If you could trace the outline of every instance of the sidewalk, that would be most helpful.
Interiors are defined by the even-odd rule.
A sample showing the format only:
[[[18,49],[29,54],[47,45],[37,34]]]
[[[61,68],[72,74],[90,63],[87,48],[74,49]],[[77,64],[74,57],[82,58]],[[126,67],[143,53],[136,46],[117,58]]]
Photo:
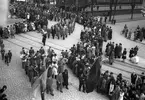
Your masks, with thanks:
[[[95,11],[98,11],[110,10],[109,4],[108,6],[106,5],[101,6],[103,5],[98,5],[92,9]],[[132,8],[131,7],[130,5],[123,5],[122,4],[121,9],[120,9],[119,4],[116,8],[116,10],[128,10]],[[135,9],[142,9],[142,5],[136,5]],[[91,7],[87,7],[85,11],[91,11]],[[99,9],[97,10],[97,6],[99,6]],[[114,6],[112,8],[114,11]]]
[[[116,20],[116,23],[128,22],[141,20],[145,20],[145,16],[144,18],[141,13],[139,14],[133,14],[133,19],[131,19],[131,14],[119,15],[115,15],[114,19]],[[109,23],[110,25],[111,21],[110,23],[107,19],[107,23]],[[109,17],[108,18],[109,20]]]
[[[15,39],[8,38],[10,39],[4,40],[4,42],[6,50],[11,50],[13,54],[12,61],[10,64],[10,66],[6,66],[0,59],[1,68],[0,69],[0,86],[7,85],[8,89],[6,91],[6,95],[7,93],[8,100],[32,100],[33,95],[32,92],[31,86],[27,76],[26,75],[24,71],[21,67],[20,50],[21,52],[22,47],[24,47],[28,50],[31,46],[32,47],[36,50],[40,49],[40,48],[42,45],[41,41],[42,37],[42,35],[36,32],[27,32],[29,33],[17,35],[16,34]],[[70,69],[68,69],[69,73],[69,90],[65,89],[63,89],[63,93],[60,93],[56,88],[55,80],[53,85],[54,91],[54,96],[52,96],[46,93],[45,100],[91,100],[108,100],[108,98],[103,95],[96,93],[96,91],[93,92],[88,94],[78,91],[79,83],[79,82],[78,78],[74,75]],[[59,39],[61,40],[49,38],[51,39],[48,39],[47,37],[46,45],[44,48],[46,51],[49,47],[51,45],[55,52],[59,54],[60,53],[62,49],[69,48],[74,44],[76,44],[78,41],[80,35],[81,29],[83,29],[84,28],[80,25],[76,24],[75,30],[73,34],[72,34],[65,40]],[[41,100],[41,98],[39,88],[38,88],[36,100]],[[49,23],[49,27],[56,23],[52,21],[50,22]],[[0,58],[1,60],[1,56]]]
[[[138,54],[139,58],[139,62],[138,64],[134,64],[129,61],[129,59],[128,57],[125,63],[131,66],[134,66],[140,68],[140,67],[144,69],[141,71],[145,71],[145,54],[144,49],[145,51],[145,45],[143,44],[132,41],[131,41],[127,39],[119,33],[122,31],[122,30],[125,24],[128,24],[126,25],[130,28],[134,28],[138,26],[136,25],[140,25],[140,27],[144,27],[145,26],[144,24],[145,20],[141,20],[137,21],[132,21],[128,22],[116,23],[116,25],[113,25],[107,24],[112,27],[113,30],[112,39],[111,41],[117,43],[122,43],[123,48],[126,48],[127,50],[127,58],[129,54],[129,50],[133,47],[138,46],[139,48]],[[122,17],[127,17],[127,15],[122,15]],[[104,43],[104,48],[105,50],[106,43]],[[119,60],[117,61],[116,62],[123,63],[121,62]]]

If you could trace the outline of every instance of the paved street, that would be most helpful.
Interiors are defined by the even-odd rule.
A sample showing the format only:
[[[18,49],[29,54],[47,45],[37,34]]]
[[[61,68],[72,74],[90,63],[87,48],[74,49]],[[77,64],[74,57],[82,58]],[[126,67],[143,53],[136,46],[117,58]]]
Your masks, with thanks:
[[[6,84],[8,88],[6,92],[7,95],[9,100],[29,100],[33,97],[32,92],[33,94],[30,84],[30,82],[28,82],[28,78],[25,74],[23,69],[21,67],[20,52],[22,47],[24,47],[28,49],[32,46],[33,48],[37,50],[42,46],[41,42],[41,38],[42,38],[40,33],[32,32],[16,35],[16,39],[12,39],[4,40],[4,41],[6,48],[6,50],[12,50],[13,54],[12,62],[9,66],[5,66],[3,62],[0,59],[0,86]],[[122,23],[118,23],[115,25],[110,25],[113,29],[113,40],[111,41],[115,41],[117,43],[122,43],[124,48],[125,47],[128,49],[136,45],[140,46],[139,47],[139,55],[141,60],[140,67],[135,67],[139,65],[134,65],[128,62],[127,63],[123,63],[118,61],[115,62],[113,66],[107,65],[109,64],[104,64],[102,67],[102,71],[103,73],[106,69],[107,70],[114,72],[115,77],[118,73],[122,73],[125,79],[130,79],[130,73],[134,71],[138,74],[139,74],[143,71],[145,71],[144,65],[145,65],[144,61],[145,57],[145,53],[144,52],[145,46],[142,44],[131,41],[126,39],[122,36],[120,35],[120,31],[122,30],[125,23],[131,28],[135,28],[138,24],[143,27],[145,21],[143,20],[141,21],[128,22]],[[56,84],[54,84],[54,92],[55,96],[53,97],[49,95],[46,95],[46,100],[108,100],[104,95],[98,94],[94,91],[94,92],[88,94],[84,93],[78,91],[78,79],[74,76],[70,70],[69,71],[69,90],[63,89],[64,93],[59,93],[61,92],[56,91]],[[69,49],[72,45],[77,43],[79,39],[82,26],[76,24],[75,30],[73,34],[69,36],[66,40],[48,39],[47,40],[46,46],[43,48],[48,49],[50,45],[55,51],[59,54],[62,49]],[[37,88],[36,96],[37,94],[36,100],[41,100],[40,95],[39,88]],[[49,27],[54,24],[57,22],[49,22]],[[104,50],[105,48],[105,43],[104,45]]]
[[[31,100],[31,99],[33,96],[33,92],[28,81],[28,77],[25,75],[24,71],[21,67],[20,52],[21,48],[24,47],[28,49],[32,46],[33,48],[37,50],[42,46],[41,41],[41,35],[40,33],[32,32],[28,32],[30,33],[17,35],[15,39],[12,39],[4,40],[5,45],[7,50],[11,49],[13,53],[13,57],[12,62],[10,65],[11,66],[5,66],[1,60],[0,62],[2,65],[0,71],[0,84],[1,86],[5,84],[6,84],[8,88],[6,92],[7,95],[9,100]],[[47,100],[89,100],[91,97],[91,100],[100,100],[108,100],[106,97],[96,93],[95,91],[89,94],[86,94],[78,91],[78,79],[72,74],[70,70],[69,71],[69,81],[70,87],[69,85],[69,90],[63,89],[64,93],[59,93],[61,92],[56,91],[56,84],[54,84],[54,92],[55,96],[53,97],[49,95],[46,95]],[[83,27],[77,24],[74,33],[65,40],[60,40],[54,39],[56,40],[51,39],[47,40],[47,42],[45,48],[46,49],[50,48],[48,47],[51,46],[58,54],[63,49],[69,49],[72,45],[77,43],[78,40],[80,35],[79,33],[82,31],[79,29]],[[38,90],[36,100],[41,100],[40,97],[40,93]],[[56,23],[54,22],[49,22],[49,27],[54,24]]]

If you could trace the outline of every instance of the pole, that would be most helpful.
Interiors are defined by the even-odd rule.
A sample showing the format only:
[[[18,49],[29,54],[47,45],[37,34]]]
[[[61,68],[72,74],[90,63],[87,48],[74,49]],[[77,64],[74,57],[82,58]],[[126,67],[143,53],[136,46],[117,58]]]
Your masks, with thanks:
[[[134,10],[135,6],[135,0],[132,0],[131,5],[131,19],[133,19]]]
[[[76,10],[78,16],[78,0],[76,0]]]
[[[111,21],[112,15],[112,10],[113,0],[110,0],[110,6],[109,17],[109,21]]]
[[[94,0],[91,0],[91,11],[93,17],[93,10]]]
[[[118,0],[116,0],[114,10],[113,18],[112,19],[114,20],[116,12],[116,8],[118,3]]]

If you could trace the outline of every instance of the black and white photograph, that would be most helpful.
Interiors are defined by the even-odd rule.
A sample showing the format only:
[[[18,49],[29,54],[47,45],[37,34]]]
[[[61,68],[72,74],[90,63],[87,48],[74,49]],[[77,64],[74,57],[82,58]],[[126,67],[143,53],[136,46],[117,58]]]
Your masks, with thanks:
[[[145,0],[0,0],[0,100],[145,100]]]

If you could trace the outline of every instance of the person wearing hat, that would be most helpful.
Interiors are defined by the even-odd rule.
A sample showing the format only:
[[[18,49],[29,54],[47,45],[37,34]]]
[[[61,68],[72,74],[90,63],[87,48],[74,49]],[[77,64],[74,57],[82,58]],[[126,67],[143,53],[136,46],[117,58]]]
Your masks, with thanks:
[[[9,65],[9,58],[8,53],[5,53],[5,63],[8,67]]]
[[[8,52],[8,61],[10,64],[12,57],[12,53],[10,49]]]
[[[2,60],[4,60],[5,54],[5,49],[4,48],[2,49],[1,47],[1,52]]]
[[[58,73],[57,78],[56,76],[57,89],[58,90],[62,93],[64,92],[62,90],[63,86],[63,82],[64,82],[62,73]]]
[[[109,59],[109,63],[112,65],[114,61],[114,49],[110,52]]]
[[[111,96],[111,100],[118,100],[120,96],[120,90],[121,90],[119,85],[116,85],[114,90]]]
[[[50,76],[49,76],[46,81],[46,92],[47,94],[50,93],[53,97],[54,95],[52,86],[53,84],[53,78]]]
[[[143,72],[142,71],[141,80],[142,78],[142,83],[144,83],[145,85],[145,73]]]
[[[32,46],[29,51],[30,56],[32,56],[35,52]]]
[[[113,92],[115,88],[115,79],[113,75],[113,72],[111,72],[110,75],[110,77],[108,81],[108,85],[107,92],[109,96],[112,95]]]
[[[121,58],[122,52],[122,44],[120,43],[118,47],[118,51],[119,53],[118,58]]]
[[[68,89],[68,78],[69,78],[68,74],[68,70],[66,68],[62,74],[63,76],[63,86],[67,87],[65,88]]]
[[[122,54],[123,63],[124,62],[125,62],[127,51],[125,47]]]
[[[52,58],[52,61],[57,63],[58,59],[57,54],[54,54]]]
[[[134,86],[136,83],[137,77],[137,73],[136,75],[135,70],[131,75],[131,82]]]
[[[81,91],[82,86],[83,88],[83,92],[87,91],[86,90],[86,85],[85,87],[86,81],[86,79],[83,73],[79,76],[79,91]]]
[[[42,37],[42,41],[44,47],[46,42],[46,37],[47,31],[42,30],[43,34]]]

